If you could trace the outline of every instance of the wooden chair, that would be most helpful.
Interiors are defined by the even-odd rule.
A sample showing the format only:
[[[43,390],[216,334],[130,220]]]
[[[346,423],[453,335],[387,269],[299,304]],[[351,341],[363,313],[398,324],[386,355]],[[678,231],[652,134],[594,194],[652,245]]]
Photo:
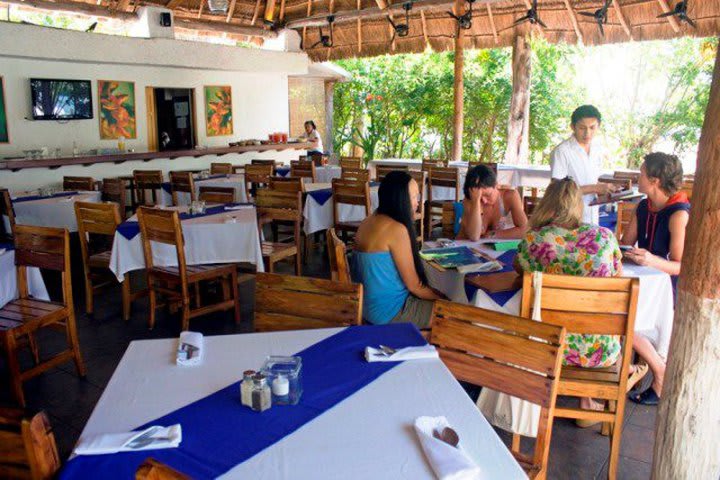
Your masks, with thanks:
[[[513,444],[512,453],[531,479],[546,479],[548,461],[558,384],[565,341],[565,329],[562,327],[438,299],[433,310],[431,343],[438,347],[440,358],[458,380],[489,388],[540,405],[541,411],[533,456],[527,456],[520,453],[519,444]]]
[[[638,171],[615,171],[612,176],[616,179],[626,180],[630,180],[632,184],[637,184],[639,180],[640,172]]]
[[[414,217],[417,236],[418,234],[417,241],[422,242],[424,238],[425,216],[425,194],[426,190],[425,186],[427,181],[427,176],[426,172],[414,170],[407,170],[408,174],[415,180],[419,188],[419,194],[418,211],[416,211]]]
[[[126,190],[124,181],[120,178],[106,178],[102,180],[101,197],[102,201],[116,203],[119,207],[121,221],[125,219],[128,211],[132,207],[127,204]]]
[[[181,473],[171,467],[156,460],[150,457],[145,460],[136,471],[135,480],[190,480],[191,477]]]
[[[362,181],[352,181],[341,179],[332,179],[333,211],[333,225],[335,230],[341,232],[343,240],[347,242],[348,232],[355,233],[359,227],[361,221],[341,221],[339,213],[339,205],[343,204],[356,205],[364,207],[366,216],[370,215],[371,210],[370,197],[370,191],[368,182]]]
[[[443,204],[442,209],[441,230],[442,228],[442,238],[454,239],[456,235],[454,230],[455,226],[456,213],[454,205],[451,201]]]
[[[275,160],[271,159],[252,159],[251,162],[252,165],[271,165],[274,167],[279,163]]]
[[[180,304],[182,309],[182,330],[188,330],[190,319],[210,313],[234,309],[235,322],[240,323],[240,308],[237,287],[237,269],[235,264],[223,264],[188,266],[185,257],[184,239],[177,211],[140,207],[137,213],[142,239],[150,301],[149,328],[154,328],[158,294],[163,295],[173,302]],[[178,267],[155,266],[152,253],[152,242],[175,246]],[[202,305],[199,290],[200,282],[220,281],[222,288],[222,300],[212,305]],[[191,307],[190,286],[195,288],[195,307]]]
[[[448,167],[448,161],[441,159],[432,159],[426,158],[422,160],[421,167],[421,171],[429,173],[432,168],[437,167]]]
[[[271,190],[287,192],[294,193],[303,193],[305,192],[303,179],[299,177],[281,177],[275,176],[270,178],[270,182],[269,187]]]
[[[566,407],[554,409],[556,417],[606,422],[609,426],[610,449],[608,475],[609,480],[616,479],[626,396],[626,387],[632,354],[632,344],[640,280],[636,278],[601,278],[543,274],[541,296],[541,314],[543,322],[565,327],[567,331],[579,334],[614,335],[623,337],[621,355],[615,365],[608,368],[586,368],[562,366],[557,395],[594,398],[606,401],[604,409],[600,411]],[[531,318],[534,298],[533,274],[524,273],[520,315]]]
[[[91,177],[63,176],[63,191],[92,191],[96,190],[95,185],[95,180]]]
[[[615,234],[617,239],[620,240],[624,232],[625,227],[629,224],[632,219],[633,212],[634,212],[638,205],[638,203],[626,201],[617,203],[617,221],[615,229]]]
[[[46,414],[42,412],[33,415],[26,413],[23,409],[0,407],[0,478],[14,479],[50,480],[55,478],[61,466],[60,460],[50,422]]]
[[[136,210],[137,206],[137,199],[135,193],[135,184],[133,175],[125,175],[117,177],[119,179],[123,182],[126,194],[126,198],[129,199],[130,207],[125,210],[132,213]]]
[[[3,234],[0,238],[10,241],[14,235],[15,225],[15,216],[11,198],[8,189],[0,189],[0,226]],[[8,222],[6,225],[4,218],[8,217]],[[5,231],[9,229],[9,231]]]
[[[529,217],[531,216],[535,209],[542,199],[542,197],[534,196],[523,196],[523,207],[525,214]]]
[[[234,173],[233,169],[233,165],[230,163],[223,163],[213,162],[210,166],[210,174],[213,175],[225,174],[226,175],[232,174]]]
[[[243,174],[245,170],[245,165],[234,165],[232,168],[232,173],[235,174]]]
[[[171,171],[169,173],[171,189],[172,201],[173,205],[176,206],[180,205],[179,198],[179,193],[185,193],[189,194],[191,202],[196,200],[195,186],[192,172],[186,171]]]
[[[292,242],[269,242],[263,241],[261,244],[263,259],[268,272],[274,272],[274,264],[286,258],[295,257],[295,275],[301,275],[301,245],[302,233],[301,229],[302,213],[302,197],[300,192],[292,193],[265,189],[257,191],[256,202],[256,209],[258,217],[258,224],[261,234],[263,225],[278,222],[292,222],[293,227]]]
[[[199,186],[199,200],[204,201],[207,203],[223,204],[235,202],[235,189],[232,187],[204,186]]]
[[[370,178],[370,174],[369,170],[363,169],[343,168],[341,171],[341,179],[351,181],[364,182],[368,182]]]
[[[387,174],[393,171],[404,171],[408,172],[410,168],[406,165],[402,166],[398,166],[377,165],[375,168],[376,179],[379,183],[384,179]]]
[[[348,265],[346,250],[346,245],[338,238],[335,229],[331,228],[326,231],[326,237],[328,252],[331,275],[331,280],[346,283],[352,283],[349,266]]]
[[[256,278],[254,331],[271,331],[342,327],[362,324],[362,285],[315,278],[281,275],[266,273],[257,273]]]
[[[246,196],[248,200],[254,198],[255,194],[258,189],[269,185],[270,179],[273,175],[274,166],[267,164],[253,164],[245,166],[245,170],[244,179],[246,191]]]
[[[147,206],[148,204],[146,193],[149,191],[151,195],[151,206],[157,205],[159,200],[158,195],[162,188],[163,178],[163,173],[159,170],[133,170],[134,192],[134,204],[140,206]]]
[[[70,243],[68,231],[64,229],[15,225],[15,261],[17,278],[18,298],[9,302],[0,309],[0,344],[7,355],[7,365],[10,376],[12,392],[20,405],[25,406],[22,383],[54,367],[73,359],[79,376],[86,376],[78,343],[73,302],[70,262]],[[33,299],[29,293],[27,283],[27,267],[35,267],[59,272],[61,276],[62,292],[62,301],[58,302]],[[37,331],[48,327],[63,330],[66,335],[68,348],[41,362],[38,347],[34,338]],[[26,340],[29,344],[35,363],[29,370],[21,371],[18,359],[18,349]]]
[[[362,169],[362,157],[341,157],[339,162],[341,169]]]
[[[116,203],[75,202],[75,208],[84,272],[86,311],[89,315],[93,315],[94,307],[93,299],[95,292],[107,286],[117,284],[117,278],[110,270],[111,249],[115,233],[121,221],[120,208]],[[125,274],[122,284],[122,308],[124,321],[128,321],[130,317],[131,302],[141,296],[144,292],[131,292],[130,274]]]
[[[306,161],[301,160],[297,161],[291,161],[291,168],[290,177],[309,178],[311,183],[315,183],[317,178],[316,173],[316,165],[311,161]]]
[[[435,227],[442,224],[442,220],[443,204],[460,201],[460,190],[459,173],[457,167],[431,167],[428,175],[427,204],[425,214],[425,239],[430,238]],[[433,197],[433,187],[439,187],[454,188],[455,192],[455,196],[454,200],[435,200]]]

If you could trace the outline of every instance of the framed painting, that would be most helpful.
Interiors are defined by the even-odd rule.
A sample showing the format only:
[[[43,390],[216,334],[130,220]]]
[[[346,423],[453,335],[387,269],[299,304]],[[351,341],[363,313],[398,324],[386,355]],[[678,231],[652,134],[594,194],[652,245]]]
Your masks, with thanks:
[[[135,82],[98,80],[98,102],[101,139],[117,139],[121,137],[128,139],[137,139],[135,92]]]
[[[5,95],[4,78],[0,75],[0,143],[9,143],[9,139],[8,122],[6,106]]]
[[[233,134],[232,103],[231,86],[204,86],[206,125],[206,132],[207,136],[224,136]]]

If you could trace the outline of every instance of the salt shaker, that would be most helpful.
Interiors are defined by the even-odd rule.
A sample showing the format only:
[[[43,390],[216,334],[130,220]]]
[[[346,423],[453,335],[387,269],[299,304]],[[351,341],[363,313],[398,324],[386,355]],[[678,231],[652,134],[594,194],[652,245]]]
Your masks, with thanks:
[[[257,373],[253,370],[247,370],[243,372],[243,380],[240,386],[241,402],[243,406],[251,407],[251,401],[253,385],[253,376]]]
[[[253,388],[251,394],[251,408],[255,411],[261,412],[270,408],[271,406],[271,390],[267,383],[265,375],[258,373],[253,376]]]

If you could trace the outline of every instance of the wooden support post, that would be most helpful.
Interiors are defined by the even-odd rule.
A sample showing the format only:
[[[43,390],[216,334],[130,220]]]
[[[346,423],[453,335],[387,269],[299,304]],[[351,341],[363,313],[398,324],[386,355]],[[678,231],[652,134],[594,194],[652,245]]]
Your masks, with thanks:
[[[718,54],[699,147],[692,206],[687,231],[678,291],[678,298],[668,362],[657,419],[652,476],[654,480],[720,479],[720,448],[717,440],[720,427],[720,410],[717,405],[720,389],[720,254],[720,237],[717,233],[720,228],[720,191],[717,187],[717,177],[720,173],[720,145],[717,140],[720,135],[720,54]]]
[[[334,115],[334,92],[335,80],[324,81],[325,91],[325,120],[326,130],[324,146],[327,152],[332,155],[334,151],[333,133],[334,127],[333,119]]]
[[[512,69],[513,73],[513,84],[508,131],[507,148],[505,158],[505,163],[513,165],[527,164],[529,156],[529,118],[530,96],[531,54],[531,50],[528,40],[525,36],[516,36],[513,45]]]
[[[453,128],[452,161],[458,161],[462,160],[462,144],[464,121],[464,85],[463,78],[464,56],[464,47],[463,43],[465,30],[456,25],[455,46],[454,75],[454,107]]]

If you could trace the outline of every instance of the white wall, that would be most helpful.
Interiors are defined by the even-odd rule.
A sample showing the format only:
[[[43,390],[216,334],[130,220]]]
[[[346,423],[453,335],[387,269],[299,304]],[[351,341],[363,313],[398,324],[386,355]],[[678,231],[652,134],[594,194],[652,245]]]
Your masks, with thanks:
[[[74,140],[81,150],[117,147],[116,140],[100,140],[98,116],[97,80],[135,81],[137,138],[126,140],[126,146],[140,152],[147,149],[145,86],[191,88],[195,89],[197,137],[199,146],[224,146],[231,141],[247,138],[267,138],[267,133],[289,130],[287,74],[301,74],[307,72],[308,59],[304,54],[266,51],[163,39],[143,39],[74,32],[0,22],[0,76],[4,76],[6,108],[9,122],[10,144],[0,144],[0,156],[22,155],[22,150],[46,147],[52,152],[58,146],[66,153],[70,152]],[[89,120],[55,121],[34,121],[30,118],[30,77],[92,80],[94,118]],[[203,85],[232,85],[234,135],[208,138],[205,133]]]

